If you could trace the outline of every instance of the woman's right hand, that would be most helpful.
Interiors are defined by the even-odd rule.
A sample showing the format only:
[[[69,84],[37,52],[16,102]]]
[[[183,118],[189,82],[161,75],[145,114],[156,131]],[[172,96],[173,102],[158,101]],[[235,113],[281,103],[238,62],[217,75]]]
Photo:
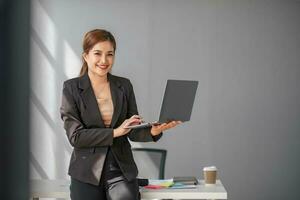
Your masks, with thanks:
[[[117,128],[113,130],[113,137],[116,138],[114,137],[119,137],[125,135],[132,130],[128,128],[125,128],[131,125],[140,124],[142,121],[141,117],[138,115],[133,115],[133,116],[128,119],[127,119]]]

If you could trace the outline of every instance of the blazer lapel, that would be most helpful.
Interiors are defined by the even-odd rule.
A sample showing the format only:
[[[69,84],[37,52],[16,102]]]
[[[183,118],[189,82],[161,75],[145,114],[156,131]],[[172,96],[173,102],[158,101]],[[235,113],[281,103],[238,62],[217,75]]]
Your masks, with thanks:
[[[105,126],[101,115],[99,109],[93,89],[91,85],[90,80],[87,73],[81,77],[80,80],[79,84],[79,88],[82,89],[81,96],[86,108],[85,113],[86,111],[86,116],[88,117],[88,121],[93,125],[100,125],[98,126],[103,127]]]
[[[122,108],[123,104],[124,92],[123,92],[121,84],[118,81],[114,79],[113,75],[109,74],[108,75],[108,79],[110,83],[111,94],[114,107],[114,110],[112,119],[111,123],[111,127],[114,127],[116,124],[121,113]]]

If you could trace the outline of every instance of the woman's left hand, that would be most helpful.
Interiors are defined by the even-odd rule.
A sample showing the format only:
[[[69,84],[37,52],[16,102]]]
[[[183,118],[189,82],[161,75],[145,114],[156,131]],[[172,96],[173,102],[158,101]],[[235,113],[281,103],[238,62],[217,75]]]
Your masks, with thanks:
[[[179,121],[172,121],[170,122],[156,125],[152,125],[151,131],[151,135],[154,136],[158,135],[162,132],[169,129],[174,127],[183,122]]]

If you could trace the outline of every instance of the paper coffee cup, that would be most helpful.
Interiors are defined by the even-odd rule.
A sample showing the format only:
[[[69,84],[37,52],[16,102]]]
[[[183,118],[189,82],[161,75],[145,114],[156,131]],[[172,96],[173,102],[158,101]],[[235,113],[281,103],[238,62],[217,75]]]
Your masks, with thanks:
[[[216,183],[217,173],[217,168],[214,166],[208,166],[210,167],[205,167],[203,168],[204,178],[205,184],[209,185],[210,184],[214,184]]]

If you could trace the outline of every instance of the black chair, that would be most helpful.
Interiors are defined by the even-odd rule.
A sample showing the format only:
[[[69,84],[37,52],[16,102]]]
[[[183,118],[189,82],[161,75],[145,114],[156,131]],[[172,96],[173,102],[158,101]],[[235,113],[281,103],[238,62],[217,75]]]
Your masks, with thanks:
[[[139,171],[138,177],[140,178],[153,179],[164,179],[165,175],[165,163],[167,154],[167,150],[162,149],[144,148],[132,148],[133,155]]]
[[[148,179],[164,179],[165,175],[165,165],[167,153],[167,150],[162,149],[144,148],[132,148],[133,156],[139,172],[138,177],[138,182],[140,186],[143,186],[148,185]],[[170,199],[162,199],[165,200],[172,200]]]

